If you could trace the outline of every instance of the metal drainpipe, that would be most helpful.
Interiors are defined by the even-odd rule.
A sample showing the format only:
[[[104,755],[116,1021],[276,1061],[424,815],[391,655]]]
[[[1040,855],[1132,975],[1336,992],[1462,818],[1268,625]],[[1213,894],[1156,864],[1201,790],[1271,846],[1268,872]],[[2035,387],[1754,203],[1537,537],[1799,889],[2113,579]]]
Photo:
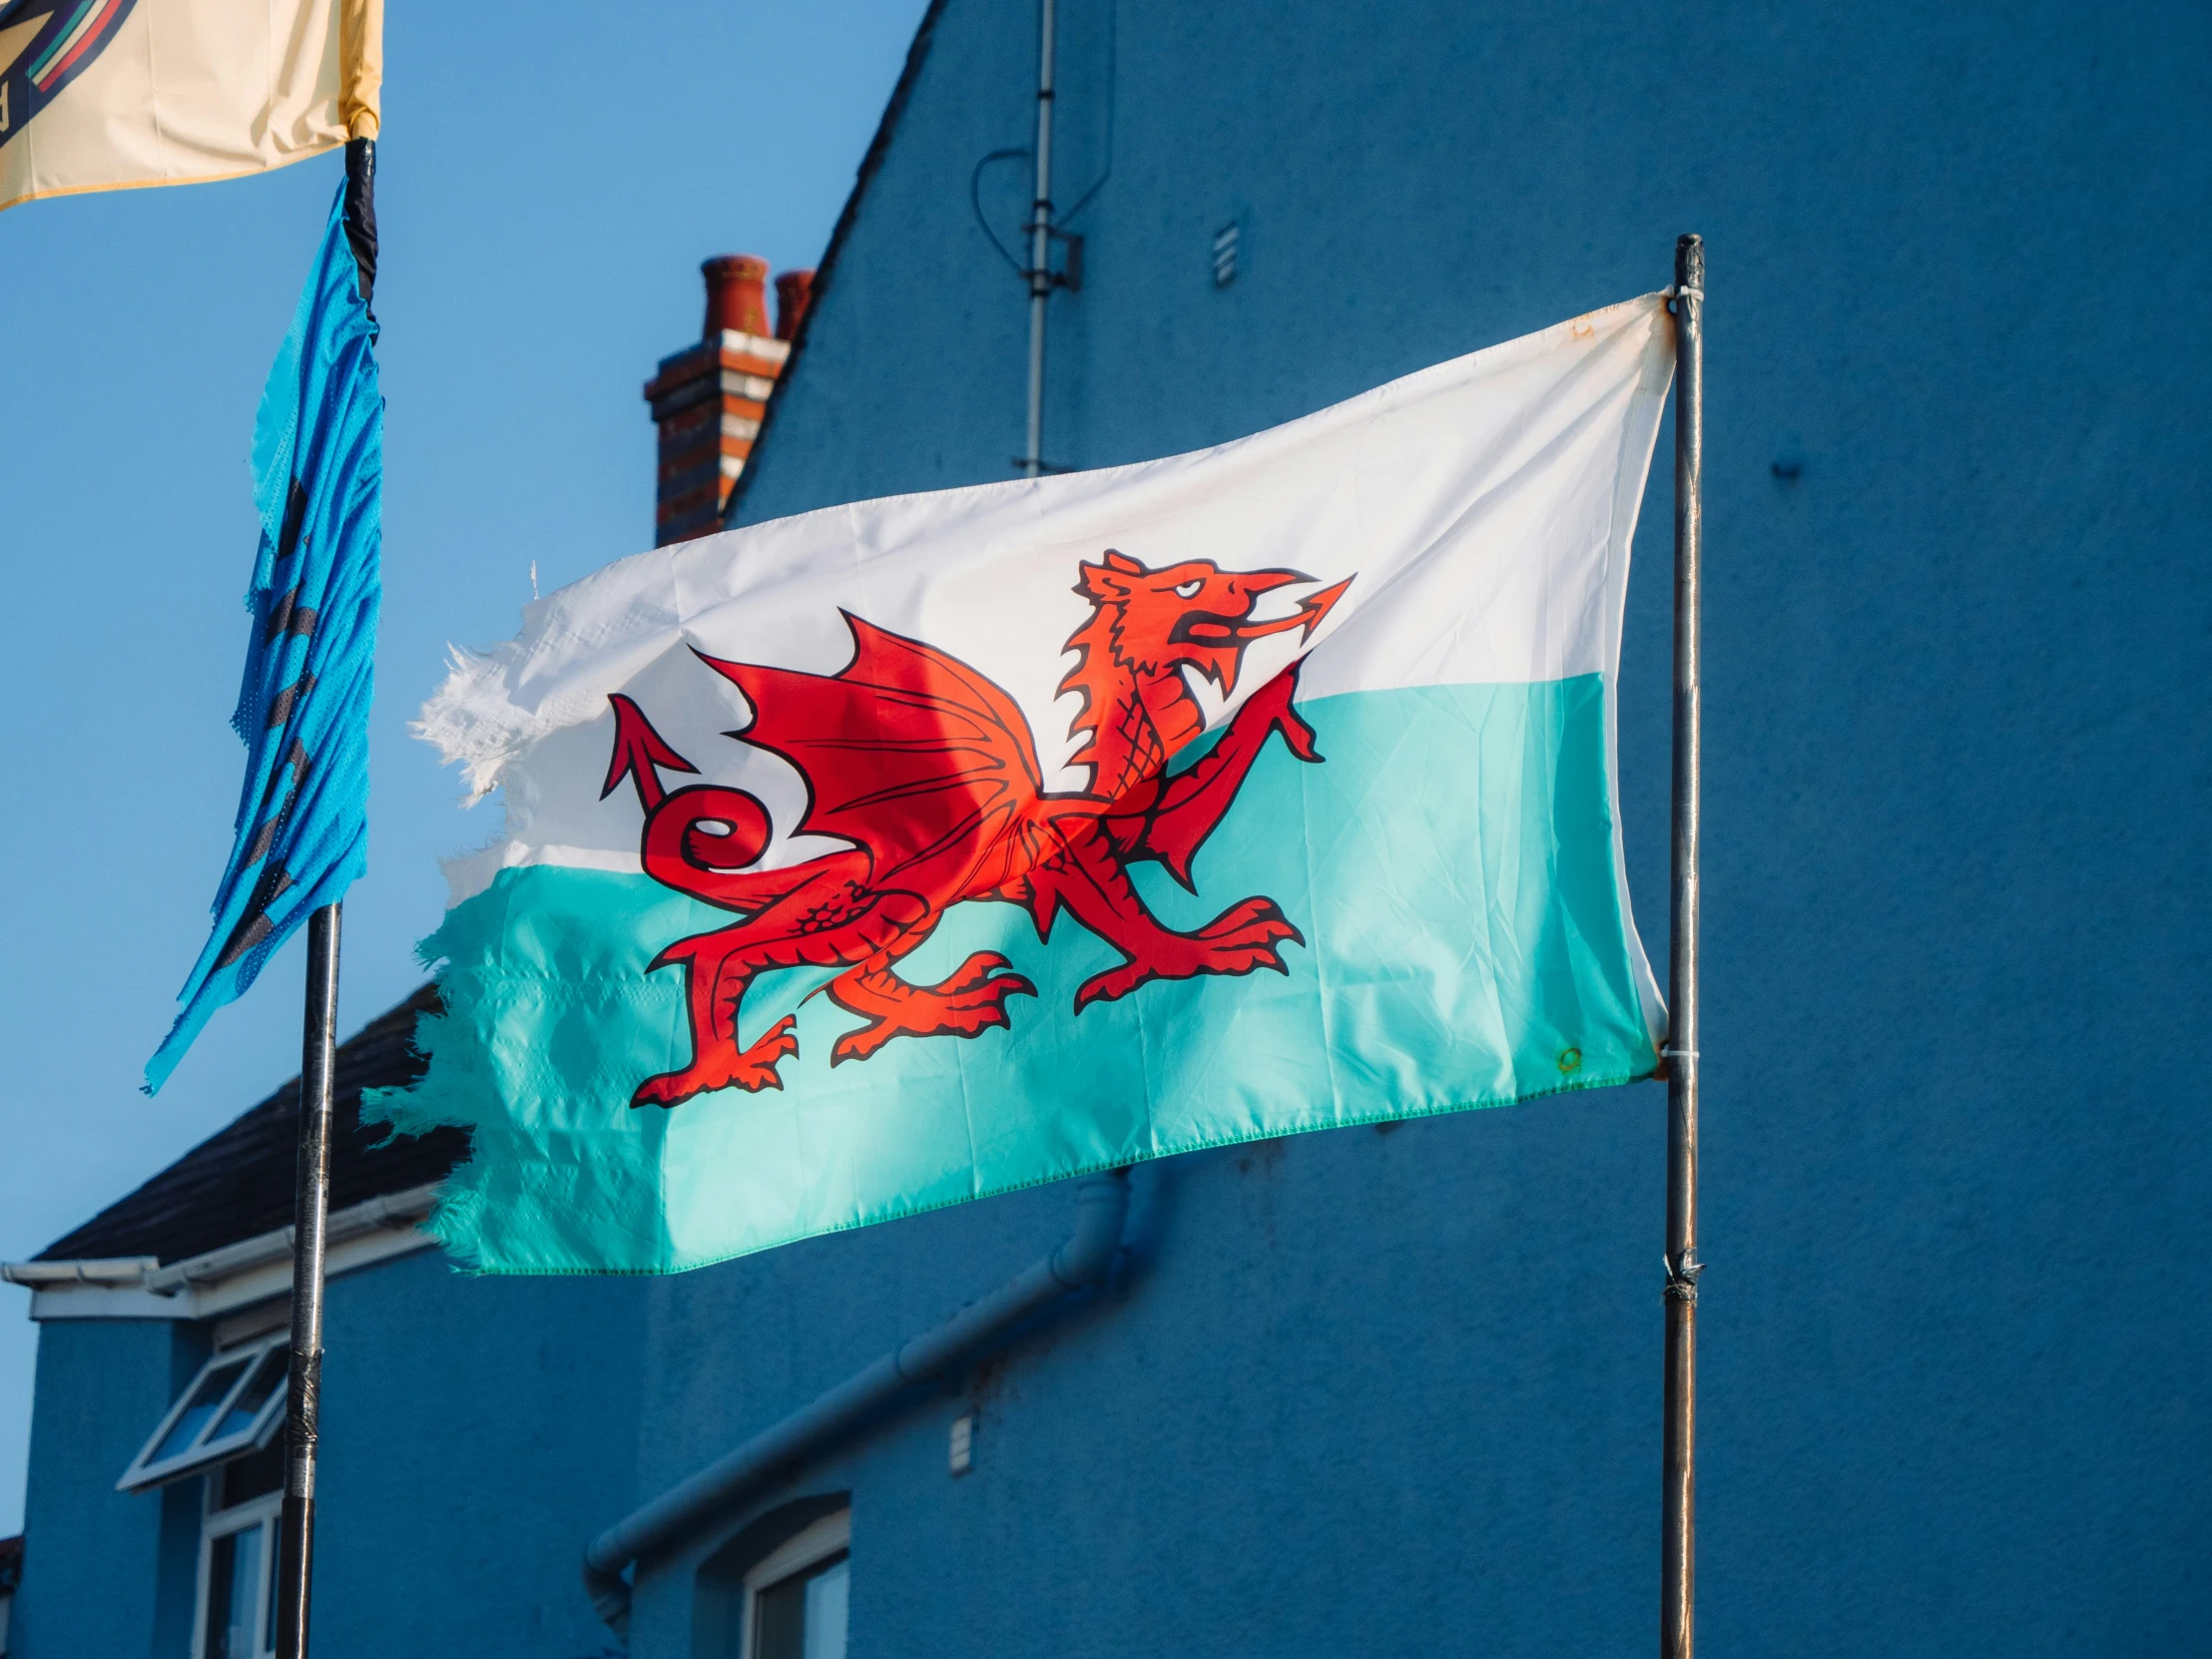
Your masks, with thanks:
[[[1038,77],[1034,183],[1029,258],[1030,327],[1026,443],[1023,470],[1030,477],[1040,476],[1044,469],[1042,440],[1045,354],[1048,302],[1053,284],[1050,270],[1052,129],[1053,125],[1056,0],[1040,0],[1040,53]]]
[[[1077,1290],[1103,1284],[1121,1240],[1128,1202],[1127,1171],[1117,1170],[1079,1183],[1076,1226],[1069,1240],[1011,1281],[833,1387],[600,1534],[585,1552],[582,1577],[597,1612],[619,1636],[626,1633],[633,1587],[622,1574],[633,1562],[666,1548],[759,1488],[842,1437],[909,1387],[938,1377],[1024,1320]]]

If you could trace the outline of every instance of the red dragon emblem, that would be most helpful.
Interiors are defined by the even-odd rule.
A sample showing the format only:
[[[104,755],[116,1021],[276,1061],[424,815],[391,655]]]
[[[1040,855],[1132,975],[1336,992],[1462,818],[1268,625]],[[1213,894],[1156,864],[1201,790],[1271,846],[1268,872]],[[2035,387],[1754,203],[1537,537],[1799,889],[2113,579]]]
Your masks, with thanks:
[[[1069,731],[1084,740],[1069,764],[1090,769],[1088,789],[1048,794],[1025,717],[1007,692],[957,658],[844,613],[855,654],[833,677],[699,656],[744,692],[754,719],[736,738],[788,760],[810,790],[799,830],[846,839],[850,847],[781,869],[752,870],[772,838],[768,810],[747,792],[702,784],[665,791],[660,772],[694,773],[626,695],[612,695],[617,732],[603,799],[631,777],[645,814],[640,852],[648,875],[743,919],[667,946],[648,968],[683,966],[694,1055],[688,1067],[645,1080],[631,1104],[673,1106],[713,1089],[781,1087],[777,1066],[799,1049],[791,1016],[741,1049],[738,1007],[757,975],[785,968],[845,969],[826,986],[834,1004],[868,1021],[836,1039],[830,1063],[867,1058],[895,1036],[970,1035],[1009,1024],[1006,999],[1036,991],[998,952],[977,952],[938,985],[916,985],[892,971],[955,902],[987,898],[1026,907],[1043,941],[1063,910],[1126,958],[1082,984],[1074,1008],[1126,995],[1150,980],[1286,969],[1279,947],[1304,939],[1273,898],[1248,896],[1190,934],[1174,931],[1150,913],[1129,877],[1129,865],[1152,859],[1192,891],[1192,859],[1224,816],[1272,732],[1302,761],[1319,762],[1312,729],[1294,710],[1295,664],[1253,694],[1204,758],[1170,775],[1169,759],[1203,733],[1204,717],[1186,676],[1200,674],[1232,693],[1249,643],[1297,628],[1310,638],[1352,579],[1318,590],[1281,619],[1253,619],[1262,595],[1312,578],[1290,570],[1227,571],[1201,559],[1154,570],[1112,549],[1078,568],[1092,615],[1065,643],[1078,660],[1058,689],[1084,699]]]

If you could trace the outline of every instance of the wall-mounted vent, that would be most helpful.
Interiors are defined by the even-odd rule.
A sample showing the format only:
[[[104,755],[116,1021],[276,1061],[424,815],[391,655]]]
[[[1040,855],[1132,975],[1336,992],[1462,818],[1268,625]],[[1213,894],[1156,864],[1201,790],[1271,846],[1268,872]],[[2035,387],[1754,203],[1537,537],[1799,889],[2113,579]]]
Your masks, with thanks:
[[[1212,264],[1214,284],[1218,287],[1226,287],[1234,281],[1238,274],[1241,231],[1239,222],[1233,221],[1216,233],[1212,246]]]

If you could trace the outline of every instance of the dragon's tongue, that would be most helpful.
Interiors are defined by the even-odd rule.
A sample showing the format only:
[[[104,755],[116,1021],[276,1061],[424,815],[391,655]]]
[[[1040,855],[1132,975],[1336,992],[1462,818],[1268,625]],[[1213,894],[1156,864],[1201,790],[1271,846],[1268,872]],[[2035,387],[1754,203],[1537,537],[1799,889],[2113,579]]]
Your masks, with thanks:
[[[1285,623],[1294,622],[1303,624],[1307,638],[1311,638],[1313,634],[1351,584],[1352,579],[1348,578],[1309,595],[1301,601],[1297,614]]]
[[[1348,579],[1306,596],[1291,614],[1285,617],[1240,623],[1225,632],[1239,644],[1302,627],[1309,638],[1350,585]],[[1210,636],[1201,636],[1199,628],[1193,627],[1193,638]]]
[[[1220,630],[1218,636],[1212,628],[1203,629],[1195,627],[1191,630],[1192,638],[1211,644],[1218,642],[1240,647],[1263,638],[1304,627],[1310,632],[1312,624],[1319,621],[1319,616],[1310,616],[1307,608],[1303,606],[1286,617],[1244,622]]]

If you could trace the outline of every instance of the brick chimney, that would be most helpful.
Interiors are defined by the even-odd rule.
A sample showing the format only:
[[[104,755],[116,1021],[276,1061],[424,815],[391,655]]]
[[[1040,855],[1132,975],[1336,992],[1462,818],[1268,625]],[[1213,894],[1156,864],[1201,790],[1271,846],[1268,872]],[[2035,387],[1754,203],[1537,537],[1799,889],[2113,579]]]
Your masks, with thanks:
[[[793,339],[811,301],[811,293],[816,273],[809,268],[785,273],[775,278],[778,300],[777,337],[788,342]]]
[[[777,279],[781,324],[772,336],[767,311],[768,263],[750,256],[730,255],[705,261],[706,308],[702,342],[661,360],[655,377],[643,388],[659,430],[655,545],[665,545],[720,531],[730,493],[749,458],[771,390],[788,357],[790,333],[804,310],[813,273],[794,271]]]

